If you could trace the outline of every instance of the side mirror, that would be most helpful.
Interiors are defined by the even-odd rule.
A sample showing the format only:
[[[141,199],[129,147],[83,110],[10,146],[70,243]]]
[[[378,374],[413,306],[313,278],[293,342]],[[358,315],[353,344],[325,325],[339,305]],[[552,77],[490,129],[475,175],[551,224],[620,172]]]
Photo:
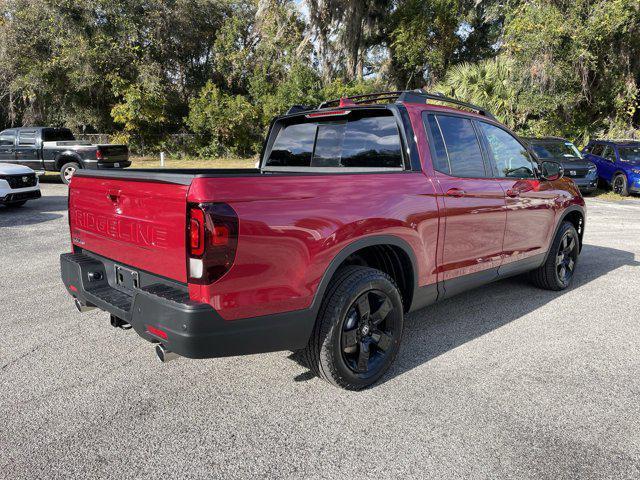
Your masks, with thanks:
[[[563,177],[564,173],[564,169],[560,163],[552,161],[543,161],[540,165],[540,171],[542,180],[552,181],[557,180]]]

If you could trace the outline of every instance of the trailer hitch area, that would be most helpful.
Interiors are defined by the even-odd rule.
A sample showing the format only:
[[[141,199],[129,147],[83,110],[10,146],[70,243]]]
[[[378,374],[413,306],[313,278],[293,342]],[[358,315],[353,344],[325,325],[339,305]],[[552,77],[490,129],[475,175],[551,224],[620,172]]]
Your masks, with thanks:
[[[110,323],[112,327],[116,328],[120,328],[126,330],[127,330],[133,327],[127,322],[112,314],[110,316]]]

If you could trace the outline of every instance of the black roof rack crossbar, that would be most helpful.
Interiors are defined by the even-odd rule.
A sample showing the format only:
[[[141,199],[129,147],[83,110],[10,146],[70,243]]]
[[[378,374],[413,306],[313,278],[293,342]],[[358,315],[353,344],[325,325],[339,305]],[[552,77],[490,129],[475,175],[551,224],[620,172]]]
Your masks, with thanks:
[[[381,99],[397,99],[404,91],[385,91],[375,93],[358,95],[339,98],[322,102],[318,107],[318,109],[325,108],[334,104],[338,105],[342,99],[349,100],[357,104],[359,104]]]
[[[470,103],[451,98],[439,93],[429,93],[422,90],[412,90],[403,92],[399,97],[397,101],[399,102],[416,103],[422,103],[427,101],[425,100],[433,100],[460,106],[476,112],[479,114],[495,120],[495,117],[484,108]]]
[[[495,117],[484,108],[476,105],[448,97],[438,93],[429,93],[419,89],[418,90],[398,91],[388,91],[375,93],[344,97],[344,100],[353,102],[357,105],[376,101],[387,100],[395,100],[396,102],[417,103],[425,103],[429,100],[433,100],[445,103],[456,105],[476,112],[491,119],[495,120]],[[320,109],[335,105],[338,106],[343,99],[339,98],[322,102],[317,108]]]

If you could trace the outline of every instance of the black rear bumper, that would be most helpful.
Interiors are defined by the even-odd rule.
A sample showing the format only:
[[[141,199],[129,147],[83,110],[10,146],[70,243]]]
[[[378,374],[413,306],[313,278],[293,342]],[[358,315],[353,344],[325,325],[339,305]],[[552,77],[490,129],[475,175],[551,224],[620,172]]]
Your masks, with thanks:
[[[38,190],[34,190],[23,192],[12,193],[8,194],[0,199],[0,203],[4,204],[8,204],[26,201],[29,200],[41,198],[41,193],[39,189]]]
[[[111,266],[113,262],[102,262],[100,257],[83,253],[69,253],[60,255],[62,279],[69,293],[83,304],[97,307],[129,323],[140,336],[151,342],[161,343],[171,351],[188,358],[207,358],[267,352],[271,351],[300,349],[306,345],[315,320],[310,311],[304,310],[231,321],[225,320],[208,304],[191,301],[186,290],[163,283],[157,283],[140,287],[131,292],[116,288],[109,283],[111,277],[105,269]]]

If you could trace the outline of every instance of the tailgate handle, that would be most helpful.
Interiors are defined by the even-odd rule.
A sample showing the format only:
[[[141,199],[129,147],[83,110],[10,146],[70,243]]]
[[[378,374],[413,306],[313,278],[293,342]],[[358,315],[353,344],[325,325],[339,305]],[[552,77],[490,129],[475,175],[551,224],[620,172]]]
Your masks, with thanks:
[[[117,203],[119,198],[121,194],[121,190],[115,189],[111,189],[107,191],[107,198],[114,203]]]

